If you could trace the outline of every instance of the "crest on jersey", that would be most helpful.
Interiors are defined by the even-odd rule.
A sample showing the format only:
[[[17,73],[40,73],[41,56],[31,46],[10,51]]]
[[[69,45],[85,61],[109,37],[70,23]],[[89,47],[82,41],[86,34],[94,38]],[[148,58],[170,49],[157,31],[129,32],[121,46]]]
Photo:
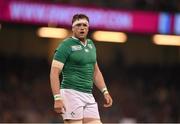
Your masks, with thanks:
[[[85,49],[85,52],[89,52],[89,50],[87,49]]]
[[[82,46],[80,45],[73,45],[75,46],[71,46],[72,51],[75,51],[82,50]]]
[[[93,48],[92,45],[93,44],[88,44],[88,46],[91,50]]]

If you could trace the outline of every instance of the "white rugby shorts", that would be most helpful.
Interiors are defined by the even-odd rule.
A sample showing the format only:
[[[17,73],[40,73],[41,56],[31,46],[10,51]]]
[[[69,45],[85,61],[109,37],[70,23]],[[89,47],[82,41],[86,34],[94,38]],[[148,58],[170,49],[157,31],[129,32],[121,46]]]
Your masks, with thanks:
[[[77,120],[85,118],[89,118],[100,119],[98,108],[98,106],[95,100],[93,95],[88,93],[81,92],[71,89],[61,89],[60,92],[65,106],[66,110],[62,115],[63,119],[64,120],[68,119]]]

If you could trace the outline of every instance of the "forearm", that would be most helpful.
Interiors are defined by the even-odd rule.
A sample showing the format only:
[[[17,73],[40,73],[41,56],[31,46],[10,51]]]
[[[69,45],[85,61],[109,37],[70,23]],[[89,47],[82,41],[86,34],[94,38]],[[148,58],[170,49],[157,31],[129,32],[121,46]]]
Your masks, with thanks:
[[[60,94],[60,84],[59,73],[58,68],[54,67],[52,67],[50,75],[50,82],[53,95]]]
[[[95,66],[94,77],[94,83],[98,89],[102,92],[104,92],[102,90],[107,87],[106,86],[106,85],[102,74],[97,64],[97,62]]]
[[[56,60],[53,60],[52,62],[50,74],[50,83],[52,91],[54,98],[54,108],[56,112],[62,114],[63,112],[63,107],[65,111],[65,106],[64,106],[62,98],[60,92],[60,83],[59,74],[60,74],[64,64]]]
[[[56,67],[52,67],[50,75],[50,82],[53,95],[60,94],[60,82],[59,75],[58,71]]]
[[[64,64],[56,60],[53,60],[52,62],[50,74],[50,82],[53,95],[61,94],[60,93],[60,83],[59,74],[60,74],[62,69],[63,69]]]
[[[99,70],[99,72],[95,74],[94,78],[94,82],[96,86],[99,90],[101,90],[106,87],[106,85],[103,77],[101,72]]]

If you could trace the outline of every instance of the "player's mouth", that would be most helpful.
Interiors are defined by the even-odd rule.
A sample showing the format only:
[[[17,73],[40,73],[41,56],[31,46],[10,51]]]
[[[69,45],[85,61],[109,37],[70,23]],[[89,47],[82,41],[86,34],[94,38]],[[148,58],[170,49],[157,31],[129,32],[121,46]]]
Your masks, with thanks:
[[[83,31],[80,32],[81,35],[86,33]]]

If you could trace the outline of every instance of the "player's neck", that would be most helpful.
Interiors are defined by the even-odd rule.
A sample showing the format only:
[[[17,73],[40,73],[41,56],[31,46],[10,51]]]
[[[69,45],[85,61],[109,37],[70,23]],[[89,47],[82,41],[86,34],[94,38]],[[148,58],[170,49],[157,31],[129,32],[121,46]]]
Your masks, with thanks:
[[[86,42],[86,38],[78,38],[74,36],[72,36],[73,38],[77,39],[82,43],[80,44],[86,45],[87,41]]]
[[[77,38],[83,43],[87,42],[86,41],[86,39],[84,37],[83,39]]]

